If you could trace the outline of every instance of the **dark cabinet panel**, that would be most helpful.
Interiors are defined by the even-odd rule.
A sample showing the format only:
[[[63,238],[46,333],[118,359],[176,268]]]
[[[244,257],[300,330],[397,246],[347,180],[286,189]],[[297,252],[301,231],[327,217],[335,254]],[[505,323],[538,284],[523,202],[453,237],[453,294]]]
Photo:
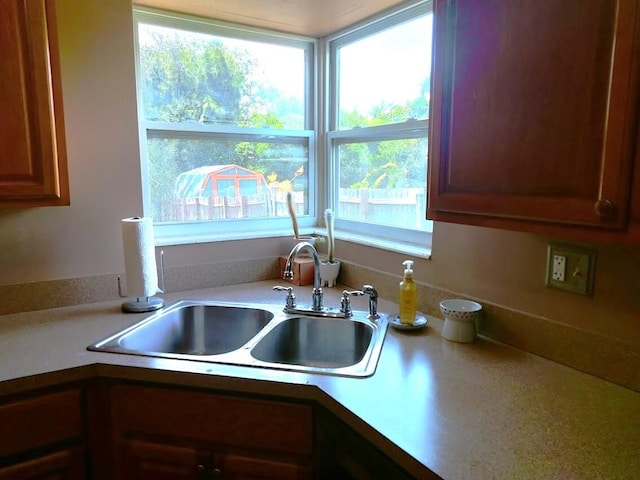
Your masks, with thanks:
[[[527,230],[566,233],[573,230],[586,238],[598,238],[599,232],[621,232],[629,227],[632,179],[638,136],[640,45],[639,5],[637,0],[596,0],[585,2],[570,0],[485,0],[436,0],[434,4],[435,21],[428,215],[435,220]]]
[[[308,405],[196,391],[159,388],[139,385],[114,385],[110,393],[113,437],[114,466],[120,479],[166,478],[187,479],[268,480],[309,480],[313,478],[313,409]]]

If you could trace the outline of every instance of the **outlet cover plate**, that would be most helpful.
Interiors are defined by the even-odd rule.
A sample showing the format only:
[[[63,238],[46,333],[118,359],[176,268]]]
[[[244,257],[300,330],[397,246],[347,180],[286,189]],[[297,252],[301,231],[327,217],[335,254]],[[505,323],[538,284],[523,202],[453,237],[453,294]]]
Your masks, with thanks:
[[[546,278],[546,285],[551,288],[560,289],[589,296],[592,294],[595,265],[595,251],[569,245],[553,244],[549,244],[548,248]],[[564,279],[559,281],[558,274],[554,275],[554,261],[559,257],[565,258]]]

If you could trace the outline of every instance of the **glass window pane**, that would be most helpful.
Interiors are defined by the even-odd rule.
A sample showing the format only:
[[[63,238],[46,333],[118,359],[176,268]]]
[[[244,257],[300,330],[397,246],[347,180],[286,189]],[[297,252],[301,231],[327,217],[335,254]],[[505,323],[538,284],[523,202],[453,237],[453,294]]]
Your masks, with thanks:
[[[390,28],[338,48],[338,118],[338,130],[362,127],[403,122],[409,119],[428,119],[429,106],[432,15],[426,15]]]
[[[138,23],[142,107],[144,119],[150,121],[185,122],[265,128],[292,129],[305,129],[305,49],[223,37],[143,23]]]
[[[308,214],[308,179],[307,174],[309,162],[308,140],[288,138],[276,139],[256,138],[255,142],[244,139],[224,139],[193,135],[149,134],[147,143],[148,163],[148,178],[151,201],[151,215],[156,223],[238,219],[254,219],[288,215],[286,204],[286,192],[293,191],[300,213]]]
[[[338,146],[339,186],[337,216],[342,219],[380,225],[414,229],[426,230],[428,225],[425,215],[426,210],[427,142],[426,138],[412,138],[398,140],[346,143]]]

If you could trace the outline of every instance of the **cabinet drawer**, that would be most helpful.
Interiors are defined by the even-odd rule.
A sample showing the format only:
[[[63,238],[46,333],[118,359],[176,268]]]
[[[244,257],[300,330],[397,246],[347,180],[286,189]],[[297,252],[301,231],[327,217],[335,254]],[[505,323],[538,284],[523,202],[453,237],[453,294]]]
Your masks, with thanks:
[[[307,456],[312,453],[313,422],[312,407],[305,405],[179,390],[120,385],[114,387],[111,396],[114,426],[118,435],[141,434],[172,437],[215,446],[233,447]]]
[[[85,449],[80,447],[55,452],[17,464],[5,467],[0,467],[0,480],[36,480],[40,479],[73,480],[87,479],[85,460]]]
[[[2,435],[0,435],[0,456],[6,456],[32,449],[83,436],[82,403],[82,391],[78,388],[59,392],[45,394],[0,405],[0,425],[2,425]]]

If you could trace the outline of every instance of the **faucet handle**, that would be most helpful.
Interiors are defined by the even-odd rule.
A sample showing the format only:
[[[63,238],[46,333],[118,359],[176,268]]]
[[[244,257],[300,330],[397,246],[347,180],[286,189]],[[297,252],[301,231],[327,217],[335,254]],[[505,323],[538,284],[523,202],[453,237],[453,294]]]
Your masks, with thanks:
[[[293,287],[275,286],[273,288],[274,291],[285,291],[287,292],[286,299],[286,309],[292,309],[296,307],[295,296],[293,292]]]
[[[371,285],[364,285],[362,290],[364,294],[369,295],[369,313],[368,318],[371,320],[376,320],[380,317],[377,311],[377,307],[378,293],[376,289]]]
[[[346,316],[344,317],[349,317],[352,315],[352,311],[350,301],[350,296],[363,296],[365,292],[356,290],[354,291],[343,290],[342,295],[340,311]]]

